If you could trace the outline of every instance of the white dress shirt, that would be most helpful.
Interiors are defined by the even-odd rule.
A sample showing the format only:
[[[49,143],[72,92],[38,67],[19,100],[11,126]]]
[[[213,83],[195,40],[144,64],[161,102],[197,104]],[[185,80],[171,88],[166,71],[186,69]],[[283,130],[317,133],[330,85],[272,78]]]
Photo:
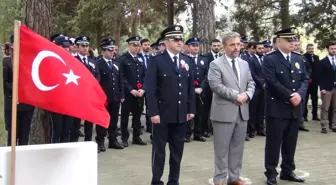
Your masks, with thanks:
[[[173,62],[174,60],[174,58],[176,55],[177,59],[177,65],[176,63],[178,70],[179,68],[179,54],[175,55],[173,53],[171,52],[167,49],[167,51]]]

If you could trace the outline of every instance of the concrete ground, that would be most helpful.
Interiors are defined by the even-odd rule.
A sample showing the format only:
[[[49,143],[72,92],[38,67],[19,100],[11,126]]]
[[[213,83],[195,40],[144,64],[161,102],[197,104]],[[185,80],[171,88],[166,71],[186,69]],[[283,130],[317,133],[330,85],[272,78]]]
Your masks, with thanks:
[[[304,122],[311,132],[300,132],[296,154],[296,158],[295,162],[298,170],[297,175],[306,178],[306,184],[313,185],[336,185],[336,159],[336,133],[329,131],[326,135],[320,133],[320,123],[315,121]],[[123,150],[115,150],[109,149],[105,152],[99,154],[99,178],[99,185],[121,185],[125,184],[144,185],[149,185],[151,178],[151,144],[144,146],[131,145]],[[185,145],[184,155],[181,170],[180,185],[209,185],[209,180],[213,174],[213,143],[211,137],[207,142],[203,143],[193,141]],[[258,136],[245,144],[244,158],[242,176],[248,181],[255,185],[261,185],[265,184],[265,178],[263,174],[264,170],[264,153],[265,137]],[[278,185],[293,185],[298,184],[279,180]],[[166,165],[163,180],[167,181],[169,166]],[[148,132],[143,136],[146,141],[150,141]],[[169,159],[167,155],[166,162]],[[167,154],[169,151],[167,146]]]

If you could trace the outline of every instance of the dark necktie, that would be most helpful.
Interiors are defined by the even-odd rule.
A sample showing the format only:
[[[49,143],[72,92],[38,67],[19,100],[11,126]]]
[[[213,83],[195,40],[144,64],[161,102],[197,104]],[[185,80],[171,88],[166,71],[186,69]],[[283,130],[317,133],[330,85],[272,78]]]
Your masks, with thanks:
[[[145,64],[146,68],[147,68],[149,57],[146,53],[145,58]]]
[[[287,55],[286,60],[287,60],[290,65],[291,63],[289,55]]]
[[[177,65],[177,63],[178,57],[176,56],[173,57],[173,62],[177,70],[179,69]]]
[[[336,71],[335,57],[334,55],[332,58],[332,62],[334,70]]]
[[[261,65],[263,61],[263,56],[261,55],[259,55],[259,56],[260,61],[259,59],[260,63]]]
[[[136,62],[138,61],[138,58],[137,57],[133,57]]]
[[[112,68],[113,70],[113,66],[111,61],[109,59],[108,64],[111,70]]]
[[[314,55],[312,55],[312,62],[314,62]]]
[[[218,54],[215,54],[215,59],[219,58],[218,57]]]
[[[195,62],[196,66],[197,64],[197,57],[192,57]]]
[[[83,59],[82,59],[84,64],[87,65],[86,58],[84,56]]]
[[[238,73],[235,62],[237,61],[233,60],[232,61],[232,68],[238,80],[239,78],[238,77]]]

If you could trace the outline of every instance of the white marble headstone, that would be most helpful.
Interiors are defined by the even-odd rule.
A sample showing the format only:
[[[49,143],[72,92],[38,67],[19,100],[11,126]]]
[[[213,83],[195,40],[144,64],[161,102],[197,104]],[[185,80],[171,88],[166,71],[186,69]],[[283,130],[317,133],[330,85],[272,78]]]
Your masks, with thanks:
[[[15,185],[73,185],[77,184],[84,185],[97,185],[97,144],[93,142],[79,142],[75,143],[54,144],[42,145],[16,146],[16,181]],[[0,147],[0,185],[10,185],[10,169],[11,147]]]

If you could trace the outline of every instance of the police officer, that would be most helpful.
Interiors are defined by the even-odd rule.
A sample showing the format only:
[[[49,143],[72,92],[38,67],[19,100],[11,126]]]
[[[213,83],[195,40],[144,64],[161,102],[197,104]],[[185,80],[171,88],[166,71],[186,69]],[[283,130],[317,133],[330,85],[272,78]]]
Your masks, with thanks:
[[[293,46],[291,42],[293,42],[295,35],[292,31],[293,27],[276,32],[277,38],[276,44],[279,49],[269,54],[264,58],[263,71],[265,76],[266,88],[266,125],[267,131],[265,151],[265,163],[267,182],[268,185],[277,185],[276,177],[278,174],[276,169],[279,159],[280,147],[281,149],[282,159],[280,179],[297,182],[304,182],[304,179],[297,177],[293,172],[295,169],[294,157],[296,146],[300,122],[302,117],[301,110],[302,112],[301,105],[307,91],[308,83],[308,78],[305,72],[303,57],[293,52]]]
[[[195,109],[195,97],[193,80],[193,74],[190,65],[193,61],[190,57],[181,53],[183,45],[183,26],[172,26],[165,29],[161,34],[167,48],[164,52],[151,58],[145,81],[146,96],[148,100],[148,112],[153,124],[152,166],[152,185],[161,185],[165,184],[161,180],[163,173],[165,162],[165,153],[166,143],[169,142],[170,154],[169,162],[170,166],[170,170],[167,184],[175,185],[179,184],[180,166],[183,153],[185,133],[186,133],[186,122],[190,120],[194,117]]]
[[[158,38],[157,42],[158,48],[160,52],[163,52],[166,48],[164,41],[164,39],[162,38]]]
[[[122,144],[118,142],[117,137],[117,132],[118,116],[120,107],[120,103],[124,101],[124,86],[123,82],[122,77],[119,71],[119,65],[114,61],[112,59],[114,55],[114,40],[108,38],[102,40],[100,45],[102,50],[102,55],[101,59],[97,63],[97,70],[99,71],[100,77],[99,82],[107,97],[107,103],[106,108],[109,113],[111,118],[109,126],[107,130],[109,139],[109,148],[120,149],[124,148]],[[104,139],[106,136],[106,129],[96,124],[96,130],[97,134],[96,139],[98,146],[98,152],[105,152],[106,150],[104,143]]]
[[[14,41],[14,36],[13,33],[10,37],[11,49],[11,56],[3,58],[3,79],[4,99],[5,121],[6,130],[8,131],[7,138],[7,146],[11,146],[11,140],[12,118],[12,103],[13,69],[13,62],[12,64],[13,51],[12,49]],[[17,145],[28,145],[31,123],[34,111],[34,107],[26,104],[19,103],[17,106]]]
[[[51,143],[64,143],[69,142],[69,136],[70,126],[73,125],[74,118],[70,116],[56,113],[54,112],[50,112],[52,120],[51,131]],[[62,35],[64,34],[57,34],[51,37],[52,41],[52,42],[68,51],[69,51],[69,47],[71,46],[71,41],[67,38],[69,37]]]
[[[203,117],[204,115],[204,105],[205,95],[203,90],[205,89],[208,69],[208,64],[207,57],[203,56],[199,54],[200,46],[199,48],[200,39],[196,37],[195,38],[191,38],[186,41],[186,45],[188,46],[189,56],[194,60],[190,64],[191,71],[193,72],[194,79],[194,83],[196,102],[196,112],[194,122],[194,140],[204,142],[207,140],[203,136],[208,130],[207,119]],[[192,133],[191,122],[190,120],[188,123],[186,137],[186,142],[190,142],[190,137]]]
[[[124,147],[128,147],[128,140],[129,138],[128,123],[130,111],[132,114],[133,139],[132,142],[133,144],[142,145],[148,144],[142,140],[140,136],[141,134],[141,115],[143,111],[144,103],[144,94],[145,92],[143,87],[145,74],[146,70],[141,57],[138,56],[141,48],[140,42],[141,38],[138,36],[132,36],[125,41],[128,43],[128,52],[122,55],[119,60],[120,64],[120,71],[123,76],[124,84],[125,88],[125,100],[122,104],[121,111],[121,121],[122,143]]]
[[[96,64],[93,58],[89,57],[89,41],[90,41],[89,37],[85,36],[80,36],[75,39],[75,43],[78,48],[78,52],[76,56],[75,57],[93,74],[99,82],[100,77],[99,72],[96,68]],[[80,131],[81,123],[82,121],[80,119],[76,118],[70,132],[70,141],[78,141]],[[92,141],[93,123],[86,121],[84,121],[84,131],[85,136],[84,141]]]

